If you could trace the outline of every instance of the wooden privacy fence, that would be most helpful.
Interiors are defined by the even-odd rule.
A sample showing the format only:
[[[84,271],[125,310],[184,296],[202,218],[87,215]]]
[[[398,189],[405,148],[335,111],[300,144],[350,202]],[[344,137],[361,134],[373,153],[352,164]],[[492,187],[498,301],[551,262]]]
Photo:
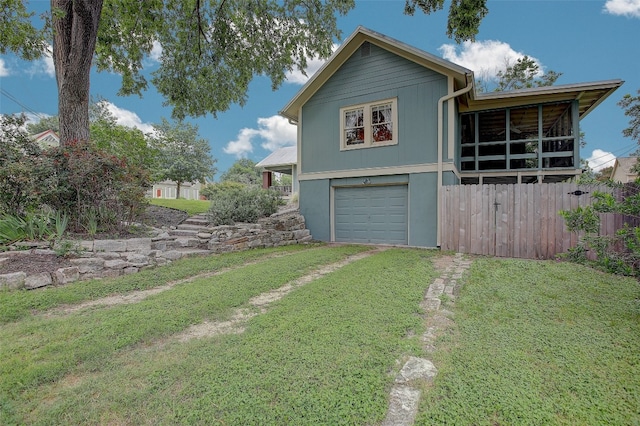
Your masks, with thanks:
[[[440,205],[442,221],[441,236],[441,249],[473,254],[535,259],[547,259],[564,252],[577,244],[578,236],[566,230],[564,219],[559,215],[559,211],[573,209],[591,204],[593,191],[612,192],[611,188],[603,186],[579,185],[572,183],[552,183],[546,184],[462,185],[443,187],[442,198]],[[601,214],[601,235],[612,235],[623,225],[624,216],[610,214]]]

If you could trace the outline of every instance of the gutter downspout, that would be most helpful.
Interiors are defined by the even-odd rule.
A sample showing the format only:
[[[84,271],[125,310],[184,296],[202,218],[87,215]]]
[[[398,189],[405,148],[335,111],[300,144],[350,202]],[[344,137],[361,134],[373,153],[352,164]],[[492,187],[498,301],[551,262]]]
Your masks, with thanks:
[[[437,137],[437,155],[438,159],[437,166],[437,235],[437,247],[441,246],[441,198],[443,182],[443,162],[442,158],[444,141],[443,138],[443,108],[444,102],[448,101],[469,92],[473,88],[472,79],[469,83],[469,74],[466,75],[467,84],[464,88],[442,97],[438,101],[438,114]]]

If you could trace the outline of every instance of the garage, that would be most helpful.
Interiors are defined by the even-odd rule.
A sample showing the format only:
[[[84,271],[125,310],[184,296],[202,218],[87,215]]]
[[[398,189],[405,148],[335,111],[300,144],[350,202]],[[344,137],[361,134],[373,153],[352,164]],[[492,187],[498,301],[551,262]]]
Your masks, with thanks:
[[[388,186],[345,187],[335,188],[334,199],[334,229],[335,241],[340,242],[392,244],[408,245],[408,185],[390,185]]]

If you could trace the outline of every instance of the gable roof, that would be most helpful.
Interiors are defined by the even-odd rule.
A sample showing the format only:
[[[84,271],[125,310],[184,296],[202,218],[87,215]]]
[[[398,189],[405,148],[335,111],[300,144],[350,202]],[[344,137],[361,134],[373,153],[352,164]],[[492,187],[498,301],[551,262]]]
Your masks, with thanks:
[[[624,183],[634,180],[638,174],[633,171],[633,167],[637,164],[639,158],[635,157],[618,157],[615,161],[610,177],[612,180]]]
[[[278,149],[256,164],[255,168],[276,169],[285,169],[290,170],[291,166],[297,163],[297,146],[290,146]]]
[[[331,56],[278,114],[294,122],[298,121],[299,110],[349,58],[366,41],[425,67],[454,78],[454,91],[475,84],[474,71],[369,29],[359,26]],[[595,82],[541,87],[502,92],[477,93],[473,89],[461,98],[460,112],[544,103],[575,100],[579,101],[579,119],[583,118],[625,82],[619,79]]]
[[[456,90],[473,83],[474,78],[472,71],[459,65],[379,33],[361,26],[359,26],[342,44],[300,90],[290,102],[280,112],[281,116],[297,122],[299,108],[307,102],[313,95],[358,49],[363,43],[368,42],[439,73],[453,77]]]
[[[47,130],[31,136],[32,140],[46,147],[59,146],[59,137],[55,131],[51,130]]]

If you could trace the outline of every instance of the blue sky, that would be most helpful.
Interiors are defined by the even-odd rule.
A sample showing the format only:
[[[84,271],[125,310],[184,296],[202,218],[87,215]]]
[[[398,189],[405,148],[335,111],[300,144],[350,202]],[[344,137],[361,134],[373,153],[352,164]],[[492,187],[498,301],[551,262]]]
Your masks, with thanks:
[[[507,62],[512,62],[524,55],[534,58],[544,69],[564,73],[555,84],[570,84],[622,78],[626,83],[581,122],[588,143],[581,153],[594,168],[612,165],[614,157],[629,155],[638,145],[621,133],[630,121],[616,104],[627,92],[636,95],[640,85],[640,0],[501,0],[488,0],[489,13],[482,23],[476,42],[457,45],[445,35],[448,3],[443,11],[428,16],[418,11],[414,16],[403,15],[404,0],[368,1],[356,1],[356,7],[346,16],[338,19],[343,39],[334,41],[337,46],[361,25],[459,64],[489,78]],[[295,128],[277,114],[301,88],[306,78],[299,74],[293,74],[277,91],[272,91],[268,79],[258,76],[250,86],[248,103],[243,107],[233,106],[230,110],[219,114],[217,120],[210,116],[189,120],[199,126],[200,136],[208,140],[219,170],[216,178],[240,157],[247,157],[257,162],[279,147],[295,144]],[[57,115],[57,94],[52,61],[46,58],[35,62],[24,62],[9,54],[0,56],[0,114],[25,112],[30,116]],[[121,79],[117,74],[93,72],[91,84],[91,96],[105,98],[121,124],[138,127],[147,132],[164,117],[170,118],[171,108],[162,106],[163,98],[152,88],[141,97],[120,97],[116,95]],[[30,9],[42,11],[49,7],[49,0],[39,0],[29,2]],[[322,61],[312,60],[308,72],[309,76],[321,65]],[[147,62],[149,72],[159,65],[150,57]]]

